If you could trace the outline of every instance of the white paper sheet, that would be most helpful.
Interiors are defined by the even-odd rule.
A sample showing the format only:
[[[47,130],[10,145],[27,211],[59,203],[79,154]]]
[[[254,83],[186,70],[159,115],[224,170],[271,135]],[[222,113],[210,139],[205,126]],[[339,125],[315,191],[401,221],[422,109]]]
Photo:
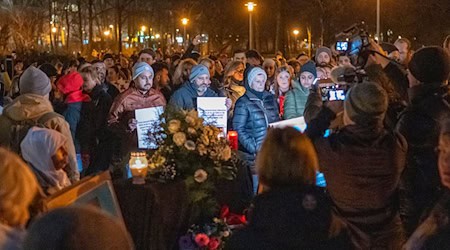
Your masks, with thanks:
[[[160,123],[160,116],[164,110],[162,106],[158,106],[160,107],[155,107],[143,109],[139,109],[135,110],[135,118],[137,121],[138,149],[149,149],[156,148],[156,142],[152,141],[149,137],[149,133],[154,126]]]
[[[301,132],[304,132],[306,129],[307,125],[305,121],[303,116],[301,117],[295,118],[287,120],[285,120],[269,124],[269,127],[280,128],[290,127],[294,127],[295,128]]]
[[[199,116],[204,119],[205,124],[213,125],[221,129],[225,138],[227,131],[227,120],[228,116],[226,104],[226,97],[197,97],[197,109]]]

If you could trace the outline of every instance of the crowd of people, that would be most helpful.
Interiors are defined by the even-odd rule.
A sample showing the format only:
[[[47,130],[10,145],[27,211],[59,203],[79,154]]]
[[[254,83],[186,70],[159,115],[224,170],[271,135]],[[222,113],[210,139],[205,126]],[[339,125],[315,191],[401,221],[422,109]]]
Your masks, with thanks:
[[[158,51],[143,49],[135,56],[128,58],[122,55],[107,54],[89,62],[82,57],[66,61],[47,61],[24,58],[15,62],[14,73],[10,80],[6,73],[1,75],[0,147],[0,248],[13,249],[23,244],[26,249],[53,249],[50,244],[73,244],[80,241],[68,236],[67,242],[42,241],[47,227],[53,227],[55,231],[91,232],[87,225],[75,225],[78,220],[89,221],[89,216],[100,223],[92,223],[92,228],[109,227],[104,233],[123,235],[113,240],[125,249],[133,248],[126,231],[103,214],[81,209],[52,212],[33,222],[26,237],[24,233],[31,215],[29,210],[39,197],[47,196],[73,184],[86,176],[109,170],[115,178],[123,175],[130,152],[138,150],[135,109],[169,106],[185,110],[197,109],[197,97],[226,97],[225,104],[228,110],[228,129],[238,133],[238,156],[249,165],[259,190],[248,213],[249,222],[243,229],[235,232],[226,247],[230,249],[402,249],[415,249],[450,246],[445,234],[448,230],[450,173],[449,117],[450,35],[442,47],[430,46],[413,51],[410,42],[403,37],[392,44],[369,42],[366,63],[360,65],[346,54],[327,47],[319,47],[312,58],[303,52],[295,58],[285,59],[280,52],[273,58],[265,58],[256,50],[236,50],[230,57],[226,53],[203,57],[194,50],[201,40],[196,36],[184,53],[164,56]],[[268,124],[304,116],[308,128],[302,134],[293,128],[271,129]],[[344,100],[327,100],[321,87],[330,83],[347,87]],[[326,188],[315,187],[317,170],[323,173],[327,184]],[[55,221],[68,219],[68,224],[58,225]]]

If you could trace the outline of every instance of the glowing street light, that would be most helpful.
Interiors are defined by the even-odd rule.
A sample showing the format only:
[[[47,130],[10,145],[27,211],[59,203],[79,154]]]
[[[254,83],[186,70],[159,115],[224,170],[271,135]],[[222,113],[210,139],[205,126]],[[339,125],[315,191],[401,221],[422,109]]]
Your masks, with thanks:
[[[146,31],[147,27],[143,25],[142,27],[141,25],[141,31],[144,32]]]
[[[155,34],[155,38],[158,39],[160,38],[160,34]]]
[[[296,52],[297,48],[297,36],[299,35],[299,31],[298,29],[294,29],[293,31],[294,37],[294,52]]]
[[[114,25],[110,24],[109,27],[111,29],[115,28],[114,27]]]
[[[187,36],[186,38],[186,27],[189,21],[190,20],[186,18],[182,18],[181,21],[183,25],[184,30],[183,35],[183,41],[186,45]]]
[[[183,25],[186,26],[188,24],[189,20],[190,19],[184,18],[181,19]]]
[[[56,27],[52,27],[51,30],[52,33],[56,33],[57,32],[57,28]]]
[[[248,2],[248,3],[244,5],[247,7],[249,14],[249,49],[253,49],[253,43],[254,45],[253,38],[253,29],[252,14],[254,10],[255,6],[257,6],[257,4],[253,2]]]
[[[294,36],[298,36],[299,32],[300,31],[296,29],[294,30],[293,31]]]
[[[102,33],[106,36],[109,36],[110,35],[110,31],[108,30],[106,30]]]

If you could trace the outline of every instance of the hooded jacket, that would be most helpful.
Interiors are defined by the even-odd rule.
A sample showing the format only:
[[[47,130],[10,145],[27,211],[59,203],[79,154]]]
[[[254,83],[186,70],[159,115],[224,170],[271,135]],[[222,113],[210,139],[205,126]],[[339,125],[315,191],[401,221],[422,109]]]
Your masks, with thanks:
[[[283,118],[286,119],[290,119],[299,117],[303,116],[303,115],[308,97],[309,93],[309,89],[303,87],[299,82],[295,81],[293,81],[293,89],[288,92],[287,92],[284,103],[284,111]]]
[[[19,96],[10,104],[4,108],[3,113],[0,117],[0,144],[7,147],[9,146],[11,139],[10,135],[11,127],[15,121],[24,121],[29,120],[38,121],[41,116],[54,111],[52,106],[49,100],[39,95],[31,94],[25,94]],[[53,129],[63,134],[67,138],[66,147],[69,157],[69,167],[66,171],[70,180],[73,182],[79,180],[79,174],[77,166],[76,156],[74,144],[69,126],[69,125],[62,116],[55,116],[55,117],[46,121],[44,125],[49,129]]]
[[[315,188],[308,189],[304,188],[280,188],[268,191],[257,196],[254,201],[254,206],[249,217],[249,224],[244,228],[235,232],[226,244],[226,249],[241,250],[254,250],[252,249],[264,250],[281,249],[285,250],[304,249],[349,249],[349,242],[342,239],[339,241],[337,238],[329,239],[329,231],[332,220],[332,216],[331,205],[324,192]],[[304,204],[305,198],[313,197],[316,201],[316,207],[312,209]]]
[[[201,96],[198,95],[197,90],[194,83],[189,82],[185,82],[179,89],[174,92],[170,100],[169,105],[170,105],[186,110],[196,109],[197,107],[197,97],[218,97],[219,95],[208,87],[205,93]]]
[[[245,159],[251,163],[255,160],[256,154],[259,150],[266,135],[269,124],[279,120],[278,105],[275,96],[267,91],[263,91],[261,100],[251,91],[247,81],[245,85],[246,89],[246,93],[238,99],[235,105],[233,120],[233,129],[238,132],[239,150],[245,155]]]

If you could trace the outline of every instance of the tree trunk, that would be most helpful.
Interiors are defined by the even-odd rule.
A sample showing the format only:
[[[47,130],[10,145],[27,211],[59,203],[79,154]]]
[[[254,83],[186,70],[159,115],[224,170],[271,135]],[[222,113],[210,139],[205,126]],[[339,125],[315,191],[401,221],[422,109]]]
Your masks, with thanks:
[[[89,33],[88,44],[89,44],[88,48],[88,52],[89,56],[92,52],[93,46],[93,34],[94,36],[93,27],[93,0],[89,0],[88,3],[88,17]]]
[[[67,32],[66,39],[66,48],[67,52],[69,52],[70,46],[70,18],[69,14],[71,6],[70,8],[70,5],[69,0],[66,1],[66,6],[64,7],[65,11],[66,25],[67,26],[66,31]]]
[[[52,23],[51,25],[52,18],[53,8],[52,10],[53,5],[52,7],[53,0],[49,0],[49,27],[50,43],[51,51],[55,52],[54,51],[54,45],[52,30]]]
[[[120,5],[120,1],[118,0],[117,1],[117,9],[116,23],[116,27],[115,31],[117,30],[117,32],[115,32],[117,38],[118,53],[120,54],[122,51],[122,16],[123,8],[125,8]]]
[[[82,13],[82,0],[77,0],[78,10],[78,21],[79,25],[78,30],[80,41],[79,47],[79,51],[82,53],[84,52],[83,49],[83,43],[84,39],[83,30]]]
[[[275,45],[275,49],[274,53],[275,53],[280,50],[280,46],[281,34],[283,33],[281,30],[281,0],[277,0],[279,1],[276,1],[276,28]]]

